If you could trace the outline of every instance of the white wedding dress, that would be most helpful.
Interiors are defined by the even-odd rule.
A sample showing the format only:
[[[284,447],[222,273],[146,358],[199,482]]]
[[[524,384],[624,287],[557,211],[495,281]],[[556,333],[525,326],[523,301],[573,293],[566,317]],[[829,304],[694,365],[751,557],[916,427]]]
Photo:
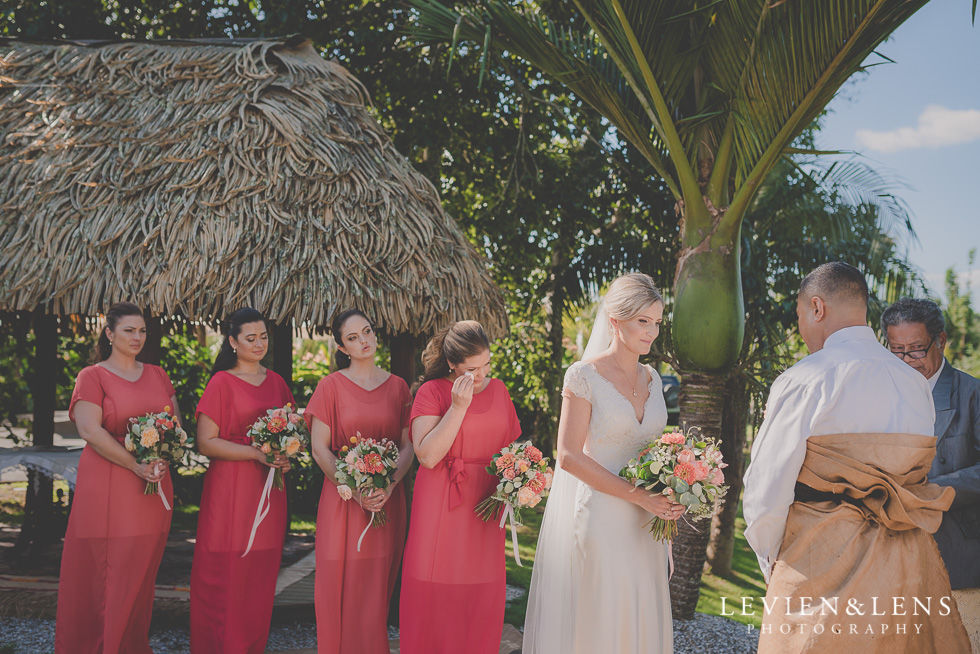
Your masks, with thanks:
[[[667,544],[654,540],[645,526],[653,516],[631,503],[595,490],[569,473],[558,468],[548,500],[538,542],[531,583],[523,649],[524,654],[671,654],[673,637],[668,585]],[[661,434],[668,418],[659,375],[647,365],[651,378],[642,421],[638,421],[632,404],[589,363],[576,362],[566,372],[563,395],[573,394],[590,402],[592,410],[585,449],[586,453],[615,475],[646,443]]]

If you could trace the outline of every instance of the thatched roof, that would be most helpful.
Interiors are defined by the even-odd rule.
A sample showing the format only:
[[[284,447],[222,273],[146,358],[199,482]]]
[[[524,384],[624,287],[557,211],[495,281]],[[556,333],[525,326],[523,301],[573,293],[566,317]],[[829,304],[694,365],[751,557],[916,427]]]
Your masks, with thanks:
[[[95,314],[117,300],[131,300],[161,314],[211,321],[245,304],[261,309],[271,318],[321,326],[346,307],[362,308],[390,333],[423,333],[455,319],[474,318],[498,334],[507,325],[503,301],[481,258],[442,209],[435,188],[398,153],[366,106],[366,90],[344,67],[324,59],[303,39],[270,41],[190,42],[42,43],[0,39],[0,310],[27,310],[46,303],[54,313]]]

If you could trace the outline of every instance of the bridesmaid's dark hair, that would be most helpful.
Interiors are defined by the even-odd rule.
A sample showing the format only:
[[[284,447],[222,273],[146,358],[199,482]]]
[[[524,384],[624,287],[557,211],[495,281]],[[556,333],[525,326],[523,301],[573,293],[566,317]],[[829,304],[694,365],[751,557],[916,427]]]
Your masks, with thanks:
[[[422,383],[448,376],[450,372],[450,363],[456,365],[468,358],[479,354],[490,349],[490,341],[483,327],[477,321],[457,321],[431,338],[421,356],[424,372],[421,379]]]
[[[367,315],[358,309],[348,309],[336,316],[332,322],[331,327],[331,331],[335,341],[338,346],[344,346],[342,339],[342,330],[344,325],[348,319],[355,316],[359,316],[365,319],[369,324],[373,331],[374,327],[373,323]],[[338,370],[347,368],[351,365],[351,360],[349,356],[338,349],[334,354],[334,359]]]
[[[114,331],[119,322],[123,317],[134,316],[143,317],[143,312],[137,305],[127,302],[120,302],[112,305],[105,315],[105,323],[101,329],[99,338],[93,352],[92,359],[92,363],[96,363],[108,359],[111,354],[111,344],[106,334],[106,329]]]
[[[265,317],[256,309],[245,307],[231,313],[222,324],[222,332],[223,338],[222,343],[211,370],[211,376],[220,371],[232,369],[237,363],[237,356],[230,343],[230,337],[237,338],[241,331],[243,325],[255,322],[267,323]]]

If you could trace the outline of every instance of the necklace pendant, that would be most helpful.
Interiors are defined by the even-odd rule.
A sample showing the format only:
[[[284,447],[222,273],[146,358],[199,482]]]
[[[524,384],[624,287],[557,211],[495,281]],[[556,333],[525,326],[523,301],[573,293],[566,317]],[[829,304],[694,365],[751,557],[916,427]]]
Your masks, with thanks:
[[[637,393],[634,389],[633,393],[633,397],[637,397]]]

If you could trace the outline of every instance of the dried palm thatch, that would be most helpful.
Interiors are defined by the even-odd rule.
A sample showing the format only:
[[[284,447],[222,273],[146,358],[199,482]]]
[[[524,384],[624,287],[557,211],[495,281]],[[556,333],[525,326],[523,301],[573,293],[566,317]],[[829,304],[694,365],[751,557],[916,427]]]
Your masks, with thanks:
[[[179,313],[195,320],[214,320],[243,305],[258,307],[274,320],[324,326],[345,307],[361,307],[388,333],[425,333],[456,319],[477,318],[498,335],[507,326],[503,299],[481,259],[442,209],[435,188],[398,153],[366,106],[367,91],[342,65],[322,59],[306,40],[296,39],[259,41],[77,44],[0,41],[0,309],[25,310],[44,303],[54,313],[97,314],[113,301],[131,300],[164,315]]]

